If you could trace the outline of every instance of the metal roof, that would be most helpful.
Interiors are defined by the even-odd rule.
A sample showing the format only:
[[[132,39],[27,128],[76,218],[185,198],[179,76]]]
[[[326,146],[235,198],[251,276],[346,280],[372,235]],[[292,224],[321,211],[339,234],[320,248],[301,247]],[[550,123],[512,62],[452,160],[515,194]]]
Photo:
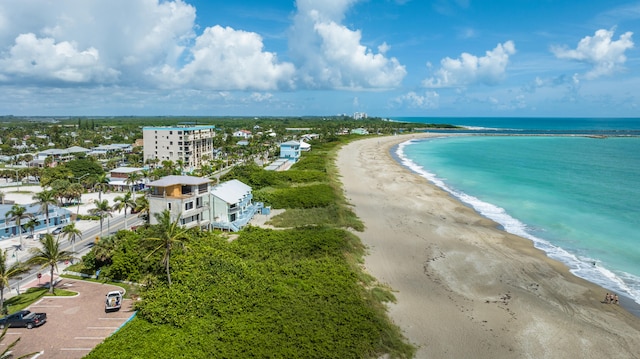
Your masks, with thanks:
[[[251,192],[251,187],[245,184],[238,180],[234,179],[226,182],[221,183],[212,188],[211,193],[225,202],[229,204],[239,203],[245,196]]]

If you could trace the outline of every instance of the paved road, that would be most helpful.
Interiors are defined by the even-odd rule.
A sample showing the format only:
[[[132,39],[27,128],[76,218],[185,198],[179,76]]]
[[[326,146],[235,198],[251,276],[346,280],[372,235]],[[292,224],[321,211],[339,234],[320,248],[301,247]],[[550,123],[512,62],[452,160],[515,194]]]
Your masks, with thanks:
[[[31,311],[47,313],[47,321],[44,325],[30,330],[25,328],[9,328],[7,336],[3,345],[7,345],[20,336],[21,340],[12,351],[18,355],[33,352],[43,352],[37,359],[70,359],[81,358],[91,351],[94,347],[117,330],[122,325],[134,315],[132,308],[132,301],[127,299],[123,301],[123,305],[120,311],[104,313],[105,294],[113,290],[122,290],[122,288],[112,285],[67,279],[63,279],[57,286],[64,289],[79,292],[76,297],[45,297],[28,308]]]
[[[95,239],[100,233],[100,226],[98,221],[79,221],[76,225],[82,232],[82,239],[73,244],[69,243],[66,239],[60,239],[61,250],[77,251],[76,257],[80,258],[90,250],[94,243]],[[30,271],[17,278],[10,281],[10,286],[5,289],[5,299],[9,298],[17,294],[17,290],[24,291],[27,287],[27,283],[30,283],[37,279],[37,273],[49,273],[49,268],[43,269],[38,265]],[[115,217],[103,221],[103,234],[107,234],[124,228],[124,215]],[[25,261],[29,254],[27,249],[38,245],[38,240],[23,240],[23,244],[26,248],[22,251],[15,251],[18,257],[21,261]],[[142,224],[143,220],[134,215],[128,215],[127,220],[127,226],[130,227]],[[59,270],[62,271],[67,266],[59,262]],[[11,257],[7,261],[10,265],[17,258]]]

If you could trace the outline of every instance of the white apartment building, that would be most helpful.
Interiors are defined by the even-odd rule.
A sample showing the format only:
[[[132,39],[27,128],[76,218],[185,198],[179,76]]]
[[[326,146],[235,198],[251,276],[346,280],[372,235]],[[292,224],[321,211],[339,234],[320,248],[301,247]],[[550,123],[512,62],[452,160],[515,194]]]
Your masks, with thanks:
[[[185,173],[189,173],[202,165],[204,155],[212,158],[214,148],[213,143],[215,132],[215,126],[183,126],[161,127],[143,127],[143,145],[144,161],[156,159],[160,162],[169,160],[177,164],[180,160],[183,164],[183,169]]]

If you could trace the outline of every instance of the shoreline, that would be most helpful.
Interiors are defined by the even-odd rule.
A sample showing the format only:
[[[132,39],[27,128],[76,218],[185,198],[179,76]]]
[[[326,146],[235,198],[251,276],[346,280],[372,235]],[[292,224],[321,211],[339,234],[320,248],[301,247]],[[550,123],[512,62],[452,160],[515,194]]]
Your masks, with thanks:
[[[616,292],[619,296],[620,299],[619,304],[632,314],[639,318],[640,318],[640,303],[636,302],[633,298],[617,291],[615,289],[607,288],[595,282],[593,282],[586,278],[581,277],[572,273],[573,275],[586,280],[600,287],[604,290],[610,292]],[[466,203],[451,193],[431,182],[427,179],[429,183],[439,188],[443,191],[450,195],[452,199],[473,210],[479,215],[495,223],[496,229],[518,236],[517,234],[509,232],[505,229],[503,225],[485,216],[479,212],[470,204]],[[410,167],[402,163],[402,158],[399,157],[396,152],[398,148],[402,143],[402,141],[391,146],[389,150],[389,154],[396,162],[407,170],[417,175],[421,176],[421,174]],[[567,264],[559,260],[549,257],[545,251],[545,255],[550,258],[566,265]],[[463,136],[463,134],[452,134],[448,136]],[[586,135],[573,135],[579,137],[591,137]],[[531,241],[529,238],[521,238],[525,240]],[[512,136],[510,135],[499,135],[502,136]],[[522,136],[520,135],[513,135],[516,136]],[[490,133],[488,136],[492,136]],[[522,135],[526,136],[530,135]]]
[[[534,247],[531,241],[500,230],[498,224],[482,216],[452,196],[396,161],[390,151],[393,146],[413,138],[444,136],[436,132],[364,139],[347,144],[339,151],[336,163],[342,180],[345,196],[365,225],[365,232],[357,233],[368,250],[364,264],[365,270],[394,291],[398,302],[388,305],[390,318],[401,328],[409,341],[418,346],[417,357],[468,357],[485,358],[542,357],[599,357],[613,354],[617,357],[638,357],[636,348],[640,347],[640,320],[622,306],[601,304],[606,290],[571,273],[565,265],[548,257],[544,252]]]

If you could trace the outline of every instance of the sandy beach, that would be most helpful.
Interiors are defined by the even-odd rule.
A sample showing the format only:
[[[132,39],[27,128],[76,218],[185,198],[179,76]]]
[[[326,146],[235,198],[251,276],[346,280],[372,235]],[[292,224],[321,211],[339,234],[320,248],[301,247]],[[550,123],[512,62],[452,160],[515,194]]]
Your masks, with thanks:
[[[357,233],[369,250],[364,263],[365,270],[393,289],[397,302],[389,306],[389,316],[403,331],[409,341],[418,346],[416,358],[640,358],[640,319],[619,305],[602,303],[607,290],[571,274],[566,266],[549,258],[528,240],[504,232],[493,222],[481,216],[426,180],[398,164],[389,153],[392,146],[410,139],[430,135],[420,134],[365,139],[351,143],[340,150],[337,161],[346,197],[366,226],[365,232]]]

